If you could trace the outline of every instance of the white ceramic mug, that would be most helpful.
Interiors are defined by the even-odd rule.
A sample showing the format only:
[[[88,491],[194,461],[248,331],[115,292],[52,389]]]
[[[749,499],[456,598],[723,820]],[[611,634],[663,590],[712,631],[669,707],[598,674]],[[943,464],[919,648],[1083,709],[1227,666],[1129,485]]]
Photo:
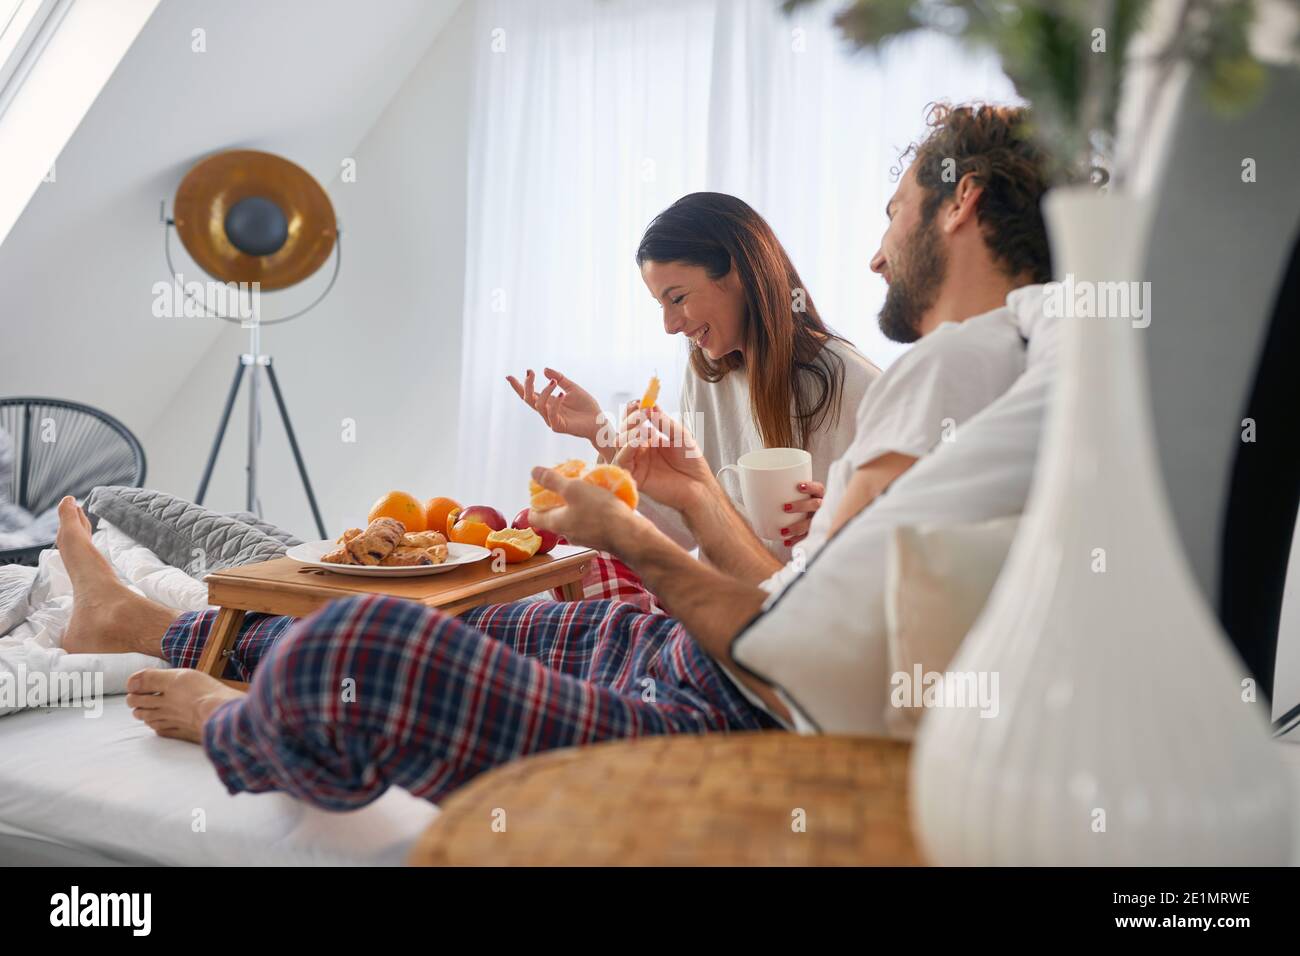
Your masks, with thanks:
[[[766,540],[782,540],[781,530],[805,515],[784,511],[784,504],[808,496],[798,491],[798,483],[812,481],[811,454],[805,450],[796,448],[766,448],[747,453],[739,458],[737,464],[724,466],[718,472],[719,481],[724,472],[731,470],[738,472],[745,512],[756,533]]]

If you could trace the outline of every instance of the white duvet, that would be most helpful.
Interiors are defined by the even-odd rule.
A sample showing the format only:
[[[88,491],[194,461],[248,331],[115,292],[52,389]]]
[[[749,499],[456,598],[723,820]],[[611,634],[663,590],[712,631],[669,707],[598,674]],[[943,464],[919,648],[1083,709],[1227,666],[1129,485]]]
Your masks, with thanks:
[[[69,654],[60,646],[72,611],[72,586],[57,549],[44,550],[19,623],[0,638],[0,717],[26,708],[51,705],[81,706],[88,714],[97,713],[104,696],[124,693],[128,675],[142,668],[166,666],[164,660],[141,654]],[[202,610],[208,607],[206,585],[163,562],[153,553],[104,521],[93,538],[98,549],[107,557],[123,582],[140,594],[176,610]],[[0,568],[0,575],[30,575],[30,569]]]

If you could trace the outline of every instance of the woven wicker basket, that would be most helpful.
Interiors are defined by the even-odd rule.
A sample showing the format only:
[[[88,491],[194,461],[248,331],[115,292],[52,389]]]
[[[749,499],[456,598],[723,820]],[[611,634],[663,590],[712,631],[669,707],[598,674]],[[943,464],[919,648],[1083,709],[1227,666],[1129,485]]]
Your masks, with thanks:
[[[551,752],[519,760],[482,776],[452,796],[414,848],[409,862],[414,865],[915,865],[920,862],[909,829],[906,791],[909,744],[879,739],[829,736],[804,737],[780,732],[721,735],[652,737]]]

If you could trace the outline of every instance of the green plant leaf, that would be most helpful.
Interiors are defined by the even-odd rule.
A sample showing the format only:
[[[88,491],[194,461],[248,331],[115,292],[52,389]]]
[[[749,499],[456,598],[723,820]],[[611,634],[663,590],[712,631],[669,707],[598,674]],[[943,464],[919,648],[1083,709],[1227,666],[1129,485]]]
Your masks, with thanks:
[[[1264,66],[1247,53],[1231,58],[1218,58],[1211,62],[1204,79],[1206,98],[1212,109],[1223,115],[1232,115],[1240,113],[1257,101],[1266,86],[1267,74]]]

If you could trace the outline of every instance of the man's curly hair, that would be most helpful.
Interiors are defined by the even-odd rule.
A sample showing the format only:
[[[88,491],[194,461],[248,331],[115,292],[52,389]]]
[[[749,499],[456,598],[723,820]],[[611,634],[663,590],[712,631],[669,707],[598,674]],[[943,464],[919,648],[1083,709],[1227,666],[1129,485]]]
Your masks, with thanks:
[[[922,208],[923,221],[930,221],[942,202],[952,197],[961,178],[971,173],[983,190],[975,209],[986,243],[1007,276],[1029,275],[1033,282],[1047,282],[1051,276],[1051,261],[1045,225],[1040,209],[1040,200],[1048,186],[1048,154],[1028,136],[1025,108],[980,104],[956,106],[940,103],[930,105],[927,116],[928,136],[903,152],[901,162],[912,156],[917,183],[925,192]]]

